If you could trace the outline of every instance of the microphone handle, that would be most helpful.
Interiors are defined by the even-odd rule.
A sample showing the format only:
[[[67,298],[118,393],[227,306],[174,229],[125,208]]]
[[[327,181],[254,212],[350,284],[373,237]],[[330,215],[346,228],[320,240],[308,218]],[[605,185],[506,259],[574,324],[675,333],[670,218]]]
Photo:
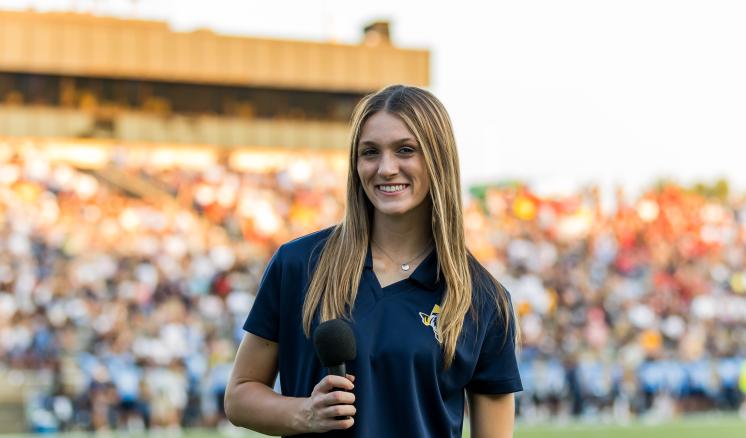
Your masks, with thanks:
[[[346,377],[346,366],[344,362],[342,363],[334,366],[328,367],[328,374],[337,376]]]
[[[346,377],[346,366],[344,362],[339,365],[328,367],[328,374],[337,376]],[[337,420],[344,420],[350,418],[349,416],[338,416],[334,418]],[[338,390],[345,391],[340,388],[335,388]]]

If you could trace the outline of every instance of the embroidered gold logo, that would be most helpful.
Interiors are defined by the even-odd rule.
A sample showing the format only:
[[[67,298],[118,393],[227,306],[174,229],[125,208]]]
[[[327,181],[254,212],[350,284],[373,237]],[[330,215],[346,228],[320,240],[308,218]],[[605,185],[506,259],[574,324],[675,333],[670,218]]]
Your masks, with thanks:
[[[435,304],[430,314],[426,314],[422,312],[418,312],[424,325],[431,327],[434,333],[436,340],[440,343],[440,335],[437,326],[437,321],[441,310],[439,305]]]

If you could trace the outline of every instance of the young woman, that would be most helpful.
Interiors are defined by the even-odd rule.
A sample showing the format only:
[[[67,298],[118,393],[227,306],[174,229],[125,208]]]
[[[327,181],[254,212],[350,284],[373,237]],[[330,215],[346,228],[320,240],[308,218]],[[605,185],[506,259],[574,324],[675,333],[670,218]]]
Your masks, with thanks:
[[[441,102],[426,90],[396,84],[366,97],[357,105],[353,117],[345,217],[339,225],[286,243],[273,255],[260,284],[257,298],[243,328],[248,332],[240,345],[225,399],[226,413],[232,423],[274,436],[326,432],[328,436],[373,437],[461,437],[466,392],[469,402],[472,437],[512,437],[514,418],[514,392],[522,390],[515,357],[515,324],[508,294],[473,257],[465,246],[458,156],[450,120]],[[352,325],[357,345],[357,359],[347,363],[348,377],[329,376],[316,357],[310,335],[321,321],[344,317]],[[282,395],[271,390],[279,369]]]

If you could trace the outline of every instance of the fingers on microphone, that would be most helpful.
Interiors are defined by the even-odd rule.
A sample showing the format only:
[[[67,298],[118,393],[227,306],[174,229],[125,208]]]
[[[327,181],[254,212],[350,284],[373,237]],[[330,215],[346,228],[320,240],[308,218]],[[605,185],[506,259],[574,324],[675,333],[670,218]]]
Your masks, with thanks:
[[[354,419],[355,418],[351,417],[343,420],[338,420],[334,421],[334,425],[333,428],[336,429],[347,429],[353,426],[354,422]]]
[[[327,393],[334,389],[334,381],[333,376],[326,376],[317,384],[314,390],[323,393]]]
[[[351,374],[346,374],[346,378],[352,382],[356,381],[355,380],[355,376]]]
[[[356,409],[354,405],[348,404],[340,404],[327,407],[323,411],[323,415],[326,417],[333,417],[331,418],[339,417],[354,416],[356,413]]]
[[[328,404],[331,405],[347,404],[351,404],[355,402],[355,396],[352,392],[338,391],[333,391],[328,394]]]
[[[351,381],[344,377],[339,376],[329,375],[324,379],[326,392],[330,391],[334,388],[342,389],[349,391],[353,389],[354,385]]]

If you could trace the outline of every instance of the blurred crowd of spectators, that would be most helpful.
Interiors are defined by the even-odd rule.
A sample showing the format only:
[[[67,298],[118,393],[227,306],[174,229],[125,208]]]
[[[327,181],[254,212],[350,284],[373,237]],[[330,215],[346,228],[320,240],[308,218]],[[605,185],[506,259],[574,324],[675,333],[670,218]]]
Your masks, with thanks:
[[[31,370],[36,378],[24,401],[31,430],[101,430],[223,425],[222,399],[232,360],[264,266],[279,243],[336,223],[343,213],[345,175],[321,159],[300,158],[280,170],[240,172],[220,164],[199,168],[121,168],[135,177],[171,194],[176,202],[164,203],[132,195],[102,182],[97,173],[45,158],[32,150],[4,152],[0,165],[0,365],[1,371]],[[597,189],[580,190],[572,195],[541,197],[520,185],[485,188],[464,207],[467,234],[471,250],[511,292],[524,337],[520,363],[525,389],[519,397],[519,415],[528,419],[562,415],[641,415],[715,409],[738,409],[746,387],[746,196],[707,196],[670,183],[628,200],[620,191],[612,209],[604,211]]]
[[[522,329],[523,347],[520,366],[526,390],[519,396],[519,411],[529,419],[559,415],[592,416],[673,415],[679,412],[740,408],[746,387],[746,195],[729,196],[725,191],[688,189],[669,183],[663,183],[630,200],[619,188],[609,209],[597,187],[582,189],[568,196],[540,197],[520,185],[482,190],[479,201],[468,205],[466,223],[472,249],[498,279],[511,291]]]
[[[184,426],[215,426],[224,421],[222,398],[236,348],[265,263],[281,241],[331,225],[341,214],[338,183],[323,185],[325,170],[312,160],[300,162],[288,171],[261,173],[235,173],[220,165],[194,171],[188,169],[148,171],[142,177],[156,180],[184,203],[160,203],[127,195],[97,178],[97,172],[81,170],[43,157],[37,150],[4,151],[0,166],[0,371],[31,370],[36,384],[29,386],[26,414],[32,430],[97,430],[117,428],[178,428]]]

